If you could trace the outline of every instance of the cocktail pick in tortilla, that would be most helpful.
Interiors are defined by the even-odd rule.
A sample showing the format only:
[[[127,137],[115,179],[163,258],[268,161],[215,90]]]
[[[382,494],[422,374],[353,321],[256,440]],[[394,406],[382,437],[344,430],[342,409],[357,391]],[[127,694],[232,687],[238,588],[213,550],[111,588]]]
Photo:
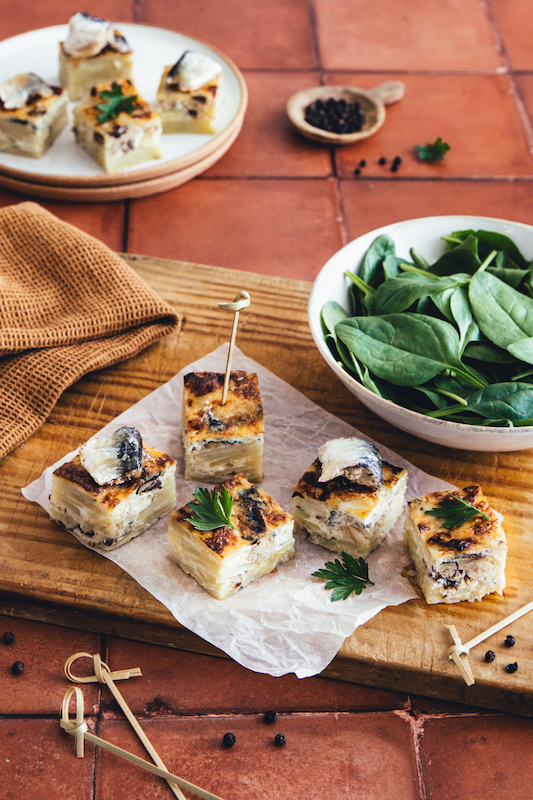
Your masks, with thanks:
[[[228,354],[226,368],[221,405],[225,405],[227,398],[228,389],[231,370],[231,364],[235,342],[238,324],[239,312],[243,309],[250,305],[250,296],[247,291],[242,291],[229,303],[218,303],[218,309],[223,310],[234,311],[234,318]]]

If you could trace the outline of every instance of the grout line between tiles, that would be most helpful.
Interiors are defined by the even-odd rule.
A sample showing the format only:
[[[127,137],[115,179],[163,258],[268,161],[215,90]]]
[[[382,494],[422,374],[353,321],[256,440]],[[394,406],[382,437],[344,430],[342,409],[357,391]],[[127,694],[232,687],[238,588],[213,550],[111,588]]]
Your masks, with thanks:
[[[132,17],[134,22],[138,23],[142,21],[142,0],[132,0]]]
[[[315,59],[318,66],[321,67],[320,47],[318,33],[318,23],[316,11],[315,0],[308,0],[308,5],[310,21],[310,25],[312,34],[312,41]]]
[[[129,236],[130,206],[130,199],[125,199],[123,207],[123,215],[121,243],[121,250],[124,254],[128,252]]]
[[[451,182],[455,181],[466,182],[483,182],[487,181],[494,182],[533,182],[533,170],[531,175],[503,176],[486,176],[482,175],[468,176],[401,176],[393,177],[374,175],[376,176],[360,176],[356,178],[352,178],[347,175],[336,176],[335,174],[324,176],[285,176],[281,175],[275,176],[256,175],[238,176],[200,175],[194,180],[207,181],[290,181],[294,182],[325,181],[336,179],[341,181],[364,182],[378,181],[383,182],[400,182],[404,181],[415,182]]]
[[[482,0],[488,20],[498,44],[502,58],[505,64],[506,70],[508,74],[511,87],[511,93],[526,136],[530,151],[533,156],[533,128],[521,93],[516,83],[515,77],[512,70],[510,57],[505,46],[505,43],[500,31],[488,0]]]
[[[399,710],[392,712],[397,716],[406,721],[410,728],[412,739],[417,777],[419,793],[421,800],[428,800],[425,783],[423,764],[420,749],[420,740],[424,731],[424,719],[415,717],[409,712]]]

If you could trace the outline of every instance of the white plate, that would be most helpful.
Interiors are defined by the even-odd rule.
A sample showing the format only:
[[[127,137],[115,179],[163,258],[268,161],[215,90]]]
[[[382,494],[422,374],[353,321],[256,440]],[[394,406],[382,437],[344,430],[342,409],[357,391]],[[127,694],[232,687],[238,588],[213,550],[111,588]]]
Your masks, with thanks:
[[[27,180],[66,185],[74,183],[81,185],[93,184],[109,185],[143,179],[179,169],[204,157],[225,140],[233,125],[240,123],[247,101],[246,87],[241,74],[234,64],[219,51],[195,39],[167,30],[148,26],[125,23],[114,23],[127,39],[134,53],[134,83],[141,96],[153,106],[164,67],[174,63],[186,49],[193,49],[211,57],[222,66],[219,126],[218,134],[164,134],[163,139],[164,157],[132,167],[112,176],[106,175],[87,153],[76,144],[69,125],[43,157],[36,159],[0,152],[0,171]],[[34,72],[47,82],[58,85],[59,43],[65,39],[68,29],[68,25],[59,25],[29,32],[0,42],[0,82],[26,72]]]
[[[338,365],[324,339],[320,317],[322,306],[329,300],[336,301],[349,312],[348,293],[349,280],[344,275],[345,270],[358,271],[364,254],[376,237],[385,233],[391,236],[396,245],[396,254],[410,260],[409,250],[414,246],[431,264],[445,250],[441,237],[457,230],[485,229],[502,233],[513,239],[527,260],[533,259],[533,227],[525,224],[487,217],[449,215],[409,220],[385,226],[370,232],[352,241],[329,259],[315,280],[308,305],[310,327],[317,348],[330,367],[350,391],[366,406],[376,414],[402,430],[431,442],[459,449],[495,452],[512,451],[533,447],[533,426],[513,428],[502,428],[468,425],[430,417],[397,405],[376,395],[361,385]]]

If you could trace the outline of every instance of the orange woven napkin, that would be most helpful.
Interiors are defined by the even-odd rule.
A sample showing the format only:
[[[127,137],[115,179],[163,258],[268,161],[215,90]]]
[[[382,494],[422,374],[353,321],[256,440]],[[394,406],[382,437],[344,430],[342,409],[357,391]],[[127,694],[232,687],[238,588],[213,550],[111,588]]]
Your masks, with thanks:
[[[121,258],[99,241],[57,218],[37,204],[27,202],[0,210],[0,459],[31,435],[45,420],[64,389],[88,372],[119,362],[137,353],[174,329],[178,323],[177,314],[156,293],[139,278]]]

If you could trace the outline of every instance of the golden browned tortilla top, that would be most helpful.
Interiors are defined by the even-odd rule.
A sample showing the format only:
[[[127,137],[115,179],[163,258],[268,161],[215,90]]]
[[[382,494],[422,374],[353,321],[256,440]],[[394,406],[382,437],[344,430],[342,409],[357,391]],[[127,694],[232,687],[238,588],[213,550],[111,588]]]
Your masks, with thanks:
[[[504,534],[499,519],[489,504],[480,486],[474,485],[461,489],[435,492],[413,500],[409,502],[410,511],[414,522],[419,531],[422,538],[427,545],[456,551],[473,550],[493,546],[500,543]],[[444,500],[450,499],[450,495],[455,495],[486,514],[490,520],[482,516],[476,516],[460,526],[447,529],[441,524],[444,520],[439,517],[427,514],[428,510],[439,508],[440,503]]]
[[[159,120],[159,116],[139,94],[131,81],[126,78],[94,86],[90,91],[91,104],[80,108],[88,124],[101,134],[120,135],[120,127],[133,125],[144,127]],[[96,118],[104,112],[97,105],[107,103],[108,98],[102,96],[102,91],[110,91],[120,85],[124,96],[131,95],[137,95],[131,114],[121,111],[116,118],[100,123]]]
[[[66,91],[63,87],[55,86],[50,85],[50,89],[54,92],[48,97],[43,97],[39,94],[31,95],[26,103],[23,107],[15,109],[5,109],[2,100],[0,100],[0,118],[9,118],[22,124],[26,125],[32,122],[37,118],[44,115],[56,102],[61,97],[65,95]]]
[[[223,440],[229,437],[255,437],[264,432],[263,411],[257,375],[243,371],[232,371],[230,378],[226,404],[221,405],[224,375],[212,372],[188,373],[184,378],[184,406],[187,437],[189,441],[203,439]]]
[[[108,484],[100,485],[96,483],[82,465],[78,455],[71,461],[60,466],[54,471],[54,475],[77,485],[88,493],[101,505],[111,510],[134,493],[140,494],[160,487],[159,477],[168,466],[176,463],[172,457],[145,445],[143,451],[142,472],[140,477],[116,485]]]
[[[299,481],[295,488],[293,496],[305,496],[317,501],[342,500],[349,500],[355,498],[377,498],[378,489],[374,490],[367,486],[357,484],[349,480],[344,475],[325,482],[319,482],[322,468],[321,460],[316,459]],[[403,468],[394,466],[383,461],[383,487],[392,487],[397,483],[404,472]]]
[[[234,499],[231,515],[231,520],[235,530],[228,526],[221,527],[212,531],[200,531],[195,529],[188,519],[195,509],[194,504],[188,504],[172,514],[172,518],[178,521],[213,551],[222,557],[234,550],[244,546],[255,545],[271,531],[289,522],[291,518],[271,497],[248,481],[244,475],[239,474],[214,487],[218,493],[225,487]]]

